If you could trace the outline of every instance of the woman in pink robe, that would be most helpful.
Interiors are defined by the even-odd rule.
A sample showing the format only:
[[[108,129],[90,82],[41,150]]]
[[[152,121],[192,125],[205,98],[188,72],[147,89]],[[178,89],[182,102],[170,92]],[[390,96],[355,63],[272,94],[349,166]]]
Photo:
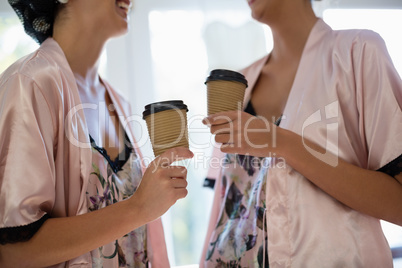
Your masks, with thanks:
[[[131,1],[125,0],[45,1],[9,0],[23,22],[26,32],[42,45],[38,50],[13,64],[0,77],[0,267],[169,267],[162,225],[159,217],[179,199],[187,196],[185,167],[172,167],[167,165],[178,157],[185,158],[192,157],[192,152],[183,148],[176,148],[157,158],[145,169],[135,141],[129,119],[130,108],[127,102],[105,81],[101,79],[97,73],[99,57],[106,41],[127,31]]]
[[[244,102],[245,112],[229,111],[210,116],[205,119],[221,148],[216,151],[215,157],[226,157],[221,169],[210,171],[210,178],[216,178],[215,195],[200,267],[392,267],[391,252],[382,231],[379,218],[402,225],[402,82],[393,65],[383,41],[378,34],[365,30],[334,31],[313,13],[310,0],[282,1],[250,0],[249,4],[254,18],[272,27],[274,47],[270,54],[242,71],[249,83]]]

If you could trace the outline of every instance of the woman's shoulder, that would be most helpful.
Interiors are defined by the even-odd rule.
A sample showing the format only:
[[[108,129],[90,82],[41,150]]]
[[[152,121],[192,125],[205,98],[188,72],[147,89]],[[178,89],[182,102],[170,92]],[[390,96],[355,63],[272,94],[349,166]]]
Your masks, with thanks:
[[[36,90],[40,90],[44,96],[55,97],[63,95],[63,90],[67,84],[63,82],[72,76],[67,72],[71,72],[71,71],[66,59],[60,48],[55,48],[55,44],[48,42],[47,45],[43,45],[33,52],[20,59],[15,62],[0,75],[0,87],[1,89],[13,87],[12,93],[17,94],[30,94]],[[66,83],[71,84],[72,82]]]
[[[67,111],[66,100],[69,104],[73,97],[69,95],[72,88],[76,81],[69,81],[69,76],[62,68],[56,59],[52,58],[53,55],[39,47],[39,49],[24,57],[12,64],[4,73],[0,75],[0,102],[3,102],[11,108],[19,105],[26,106],[26,110],[33,109],[36,107],[47,110],[56,121],[57,114],[62,110]]]
[[[2,73],[0,77],[0,83],[5,83],[9,80],[13,78],[18,77],[24,78],[24,80],[29,80],[38,85],[45,84],[50,81],[48,80],[57,81],[60,76],[59,67],[56,61],[47,55],[46,52],[40,48],[30,54],[25,56],[15,62]]]
[[[333,36],[337,42],[333,42],[333,44],[337,44],[339,46],[347,47],[353,50],[358,49],[364,49],[368,50],[382,48],[380,49],[385,49],[385,43],[383,39],[380,34],[372,30],[366,29],[345,29],[343,30],[333,30]]]

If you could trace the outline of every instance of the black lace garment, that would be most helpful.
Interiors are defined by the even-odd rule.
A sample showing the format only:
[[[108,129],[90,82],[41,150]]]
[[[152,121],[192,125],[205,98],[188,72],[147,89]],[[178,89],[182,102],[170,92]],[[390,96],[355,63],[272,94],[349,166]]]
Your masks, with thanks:
[[[383,167],[377,170],[378,171],[385,173],[395,178],[396,176],[401,174],[402,172],[402,153],[401,155]]]
[[[106,150],[102,147],[97,146],[95,141],[90,135],[90,140],[92,148],[93,148],[99,152],[107,161],[112,169],[114,173],[116,173],[121,170],[122,170],[122,168],[129,158],[132,151],[132,149],[131,144],[127,135],[126,133],[125,136],[125,147],[123,151],[119,153],[115,160],[112,161],[108,154]]]
[[[24,242],[30,240],[33,236],[40,228],[43,224],[49,217],[46,213],[42,218],[35,222],[27,225],[15,227],[0,228],[0,244],[3,245],[11,243]]]

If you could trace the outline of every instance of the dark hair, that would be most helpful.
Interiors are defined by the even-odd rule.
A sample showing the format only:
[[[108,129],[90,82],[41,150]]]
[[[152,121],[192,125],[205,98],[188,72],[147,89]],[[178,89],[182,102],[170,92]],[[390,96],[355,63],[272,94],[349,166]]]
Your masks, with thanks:
[[[56,11],[60,3],[56,0],[7,0],[16,13],[21,21],[23,25],[25,32],[31,37],[38,43],[40,44],[53,34],[53,27],[55,16]]]

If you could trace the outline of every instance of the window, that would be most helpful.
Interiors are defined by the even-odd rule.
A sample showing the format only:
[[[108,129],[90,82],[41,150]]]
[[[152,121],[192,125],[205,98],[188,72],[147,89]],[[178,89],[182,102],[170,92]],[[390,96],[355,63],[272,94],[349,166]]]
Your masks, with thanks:
[[[240,69],[267,53],[267,46],[269,35],[269,30],[252,21],[248,12],[245,8],[243,11],[222,11],[205,13],[199,10],[155,10],[150,12],[149,19],[152,60],[156,101],[178,99],[183,100],[190,108],[188,116],[190,147],[195,154],[195,158],[186,163],[188,170],[189,193],[187,197],[175,204],[163,218],[169,254],[172,266],[181,265],[198,264],[206,233],[213,196],[213,190],[202,187],[209,163],[208,158],[211,152],[211,136],[208,129],[200,122],[207,114],[206,88],[204,82],[210,70],[217,68]]]
[[[8,15],[0,17],[0,73],[2,73],[7,67],[20,58],[33,51],[39,46],[33,39],[26,35],[20,22],[18,18],[13,14]]]

